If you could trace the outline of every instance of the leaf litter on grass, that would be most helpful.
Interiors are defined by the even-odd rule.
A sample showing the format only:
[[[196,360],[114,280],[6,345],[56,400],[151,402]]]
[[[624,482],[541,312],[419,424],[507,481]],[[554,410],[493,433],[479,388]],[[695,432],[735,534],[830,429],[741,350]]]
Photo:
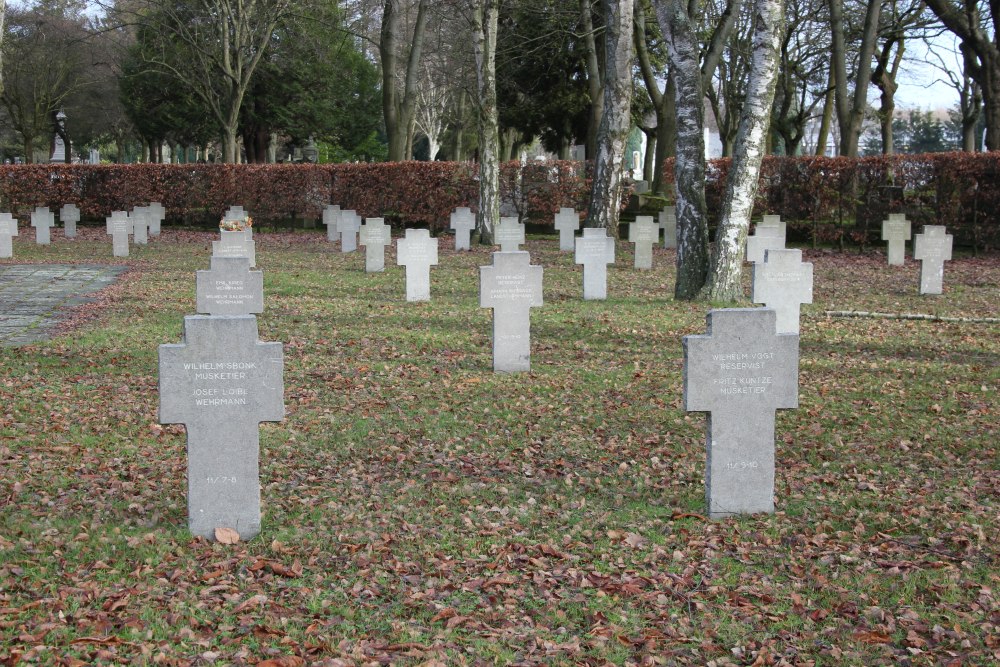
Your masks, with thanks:
[[[703,519],[704,418],[681,411],[681,335],[704,330],[704,306],[671,300],[673,251],[657,250],[651,273],[613,267],[607,303],[580,301],[580,273],[549,239],[528,239],[533,262],[545,266],[545,306],[532,313],[533,372],[510,376],[491,372],[489,313],[478,308],[478,266],[490,264],[488,251],[442,252],[429,304],[405,304],[399,272],[388,259],[386,275],[365,275],[361,253],[343,255],[316,233],[258,234],[260,263],[268,282],[260,337],[285,342],[287,420],[261,428],[262,534],[250,543],[216,544],[186,534],[184,428],[156,424],[156,345],[178,340],[183,316],[194,311],[194,270],[206,268],[211,234],[168,230],[135,260],[138,267],[60,337],[0,356],[0,659],[8,663],[305,664],[990,664],[999,658],[997,524],[1000,329],[997,325],[829,319],[821,311],[846,308],[994,317],[1000,283],[998,258],[960,258],[946,266],[944,298],[919,298],[912,267],[891,271],[878,257],[806,252],[816,267],[816,303],[804,308],[799,409],[778,414],[776,514],[710,522]],[[110,253],[94,239],[33,251],[49,262]]]

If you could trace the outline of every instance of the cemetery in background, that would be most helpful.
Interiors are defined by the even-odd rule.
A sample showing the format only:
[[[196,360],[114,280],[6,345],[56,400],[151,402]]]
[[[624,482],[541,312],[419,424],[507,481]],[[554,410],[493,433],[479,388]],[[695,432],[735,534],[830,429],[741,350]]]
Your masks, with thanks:
[[[20,217],[38,205],[57,207],[66,201],[76,201],[85,219],[101,220],[112,210],[125,210],[145,201],[161,201],[170,213],[167,223],[212,226],[228,203],[241,200],[260,222],[289,227],[304,219],[319,220],[323,206],[333,200],[365,217],[381,217],[394,226],[428,226],[434,234],[446,229],[451,212],[458,206],[475,206],[478,191],[477,165],[465,162],[414,162],[307,165],[32,165],[0,166],[0,205]],[[960,246],[983,252],[1000,247],[1000,192],[993,186],[1000,174],[1000,159],[993,153],[948,153],[857,158],[767,157],[763,163],[754,214],[778,214],[788,223],[790,240],[800,243],[864,246],[879,242],[881,221],[891,212],[903,212],[916,224],[946,225]],[[548,226],[561,206],[585,211],[589,197],[592,163],[572,161],[510,162],[502,166],[501,191],[506,215],[518,215],[522,221]],[[706,189],[710,227],[716,223],[721,210],[730,158],[710,161]],[[673,203],[672,197],[656,197],[645,194],[635,198],[652,212]],[[672,159],[665,166],[664,182],[674,182]]]

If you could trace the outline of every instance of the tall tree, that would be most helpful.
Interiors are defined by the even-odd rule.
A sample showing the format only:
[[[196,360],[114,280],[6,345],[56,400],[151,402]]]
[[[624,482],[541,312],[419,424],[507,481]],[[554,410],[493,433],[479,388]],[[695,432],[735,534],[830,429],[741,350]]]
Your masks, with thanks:
[[[3,70],[3,55],[2,42],[4,33],[6,14],[6,0],[0,0],[0,95],[3,91],[3,78],[2,74]]]
[[[158,0],[137,0],[117,7],[120,17],[145,29],[149,40],[159,40],[162,49],[150,49],[145,52],[147,66],[171,76],[203,101],[220,128],[223,142],[223,157],[226,163],[237,162],[237,142],[240,110],[254,73],[272,39],[276,26],[291,12],[293,0],[176,0],[170,3]],[[169,57],[180,52],[184,53],[181,60]]]
[[[705,197],[704,98],[705,82],[715,71],[722,54],[724,43],[736,22],[742,0],[729,0],[703,52],[698,41],[700,16],[697,3],[689,3],[683,0],[653,0],[658,22],[667,44],[670,68],[675,84],[675,101],[677,113],[677,130],[675,172],[677,231],[677,275],[674,296],[679,299],[696,299],[705,284],[709,269],[707,209]]]
[[[604,94],[602,117],[597,138],[597,147],[586,227],[606,227],[611,235],[617,237],[625,153],[631,121],[630,104],[632,91],[633,37],[633,0],[602,0],[606,22],[605,31]]]
[[[499,183],[500,162],[499,130],[496,83],[496,51],[499,9],[497,0],[472,0],[474,4],[472,13],[473,19],[472,40],[476,64],[479,135],[479,205],[477,215],[476,230],[482,244],[493,245],[493,231],[500,218]]]
[[[1000,150],[1000,48],[997,41],[1000,30],[1000,3],[994,0],[988,3],[985,14],[980,8],[985,4],[976,0],[926,0],[928,6],[944,25],[960,39],[965,70],[979,86],[983,100],[986,125],[986,150]]]
[[[778,69],[778,47],[781,41],[783,24],[783,0],[755,0],[753,12],[753,40],[752,63],[745,101],[742,107],[732,166],[728,175],[722,214],[713,250],[707,297],[712,301],[735,301],[742,293],[741,276],[746,239],[758,184],[760,167],[765,153]]]
[[[404,14],[404,0],[385,0],[379,47],[382,71],[383,114],[389,146],[388,161],[401,161],[410,159],[411,155],[407,149],[412,143],[412,134],[415,123],[415,110],[417,102],[417,90],[420,80],[420,63],[424,36],[428,15],[428,0],[419,0],[412,32],[407,39],[403,32],[405,27]],[[404,42],[410,47],[404,61],[403,55]]]
[[[654,148],[654,163],[651,184],[651,191],[661,195],[664,191],[662,178],[664,162],[675,154],[675,136],[676,132],[674,86],[671,73],[667,72],[664,90],[660,92],[658,79],[650,47],[651,35],[655,26],[655,16],[652,21],[647,21],[648,0],[635,0],[635,15],[634,36],[637,59],[645,88],[650,99],[656,121]]]
[[[857,65],[852,77],[848,76],[847,60],[848,56],[847,32],[844,14],[844,0],[828,0],[832,35],[832,48],[831,55],[835,86],[834,102],[840,134],[839,154],[856,158],[867,101],[867,95],[872,76],[872,60],[876,46],[882,0],[866,0],[860,47],[857,54]],[[854,82],[853,91],[849,86],[849,80]]]

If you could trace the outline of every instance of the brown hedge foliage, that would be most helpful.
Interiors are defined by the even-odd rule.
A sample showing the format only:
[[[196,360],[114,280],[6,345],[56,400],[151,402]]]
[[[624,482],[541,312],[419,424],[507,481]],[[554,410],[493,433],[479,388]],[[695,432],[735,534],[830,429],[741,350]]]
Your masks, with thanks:
[[[0,208],[21,217],[40,204],[55,209],[68,202],[76,202],[86,218],[96,219],[155,200],[164,203],[170,222],[212,223],[232,204],[241,204],[260,221],[278,221],[293,218],[318,218],[324,205],[331,202],[356,211],[363,217],[384,217],[394,224],[427,226],[436,231],[447,227],[450,213],[459,205],[475,209],[478,189],[477,166],[470,163],[412,161],[403,163],[300,165],[0,165]],[[881,220],[890,212],[904,212],[916,224],[944,224],[961,244],[987,250],[1000,247],[1000,154],[941,153],[855,159],[815,157],[767,157],[763,163],[754,214],[779,213],[802,239],[866,244],[878,241]],[[512,161],[501,166],[501,196],[526,220],[549,225],[560,206],[586,210],[592,169],[590,164],[562,161],[520,163]],[[719,219],[730,159],[709,161],[706,190],[711,225]],[[665,165],[666,182],[673,181],[673,161]]]

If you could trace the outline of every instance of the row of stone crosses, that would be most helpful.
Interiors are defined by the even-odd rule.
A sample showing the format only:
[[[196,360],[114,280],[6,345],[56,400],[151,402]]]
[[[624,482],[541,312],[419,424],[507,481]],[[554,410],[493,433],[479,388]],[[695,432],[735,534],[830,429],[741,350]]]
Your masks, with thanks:
[[[252,539],[261,529],[259,469],[259,422],[284,419],[282,343],[259,341],[256,317],[264,308],[262,272],[251,270],[255,258],[252,228],[223,232],[214,244],[210,268],[196,273],[196,315],[185,316],[183,342],[159,346],[160,422],[185,424],[188,441],[188,515],[190,532],[212,539],[220,527],[236,530],[242,539]],[[759,247],[754,241],[752,252],[763,252],[759,265],[768,270],[755,274],[755,290],[768,284],[768,299],[793,303],[779,324],[778,310],[769,308],[715,310],[708,315],[708,335],[684,336],[685,364],[684,394],[686,410],[710,412],[707,447],[706,497],[711,518],[773,511],[774,449],[774,417],[776,409],[798,407],[798,307],[811,294],[812,266],[801,262],[800,251]],[[499,235],[508,248],[493,253],[491,266],[480,267],[480,306],[493,309],[493,370],[505,372],[530,370],[530,308],[542,305],[542,267],[530,264],[529,253],[515,249],[518,242]],[[411,283],[410,266],[426,266],[418,273],[426,274],[438,251],[424,229],[401,239],[398,254],[407,267],[407,283]],[[367,221],[365,225],[338,224],[341,243],[356,249],[350,237],[360,231],[365,245],[383,250],[389,237],[383,221]],[[604,268],[612,238],[598,239],[584,231],[585,236],[575,239],[575,249],[586,257],[590,246]],[[419,276],[407,294],[423,290],[428,279]],[[366,264],[372,271],[383,265],[381,251]],[[226,215],[242,219],[246,212],[235,206]],[[781,230],[778,218],[769,218],[765,225]],[[656,234],[646,230],[640,236],[656,240]],[[459,227],[467,213],[459,211]],[[522,231],[509,234],[521,238]]]

